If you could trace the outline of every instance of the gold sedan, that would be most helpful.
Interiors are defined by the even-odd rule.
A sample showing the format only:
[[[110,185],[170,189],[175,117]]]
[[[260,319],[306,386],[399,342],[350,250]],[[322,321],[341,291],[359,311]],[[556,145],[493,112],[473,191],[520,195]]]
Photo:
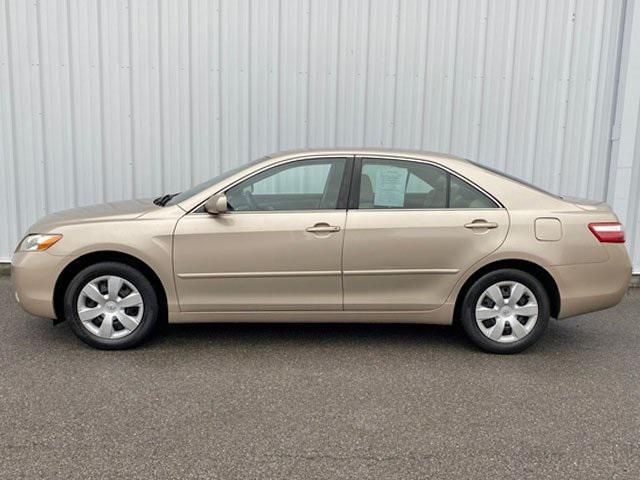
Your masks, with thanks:
[[[511,353],[523,350],[542,336],[550,318],[560,319],[613,306],[622,299],[632,273],[621,224],[607,204],[555,196],[518,180],[460,158],[422,152],[363,149],[291,151],[255,161],[181,193],[150,200],[134,200],[79,208],[49,215],[32,226],[12,257],[12,272],[18,301],[28,313],[61,321],[67,319],[80,339],[97,348],[114,349],[133,347],[148,337],[163,317],[171,323],[196,322],[406,322],[462,325],[472,342],[490,352]]]

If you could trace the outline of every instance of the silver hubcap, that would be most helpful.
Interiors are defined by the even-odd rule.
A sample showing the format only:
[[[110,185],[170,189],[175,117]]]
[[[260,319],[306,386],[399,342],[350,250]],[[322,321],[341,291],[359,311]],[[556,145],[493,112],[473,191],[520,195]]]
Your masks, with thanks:
[[[492,340],[502,343],[509,343],[517,341],[528,335],[536,325],[538,314],[538,306],[536,298],[528,288],[520,283],[512,281],[506,281],[494,284],[485,290],[480,296],[476,305],[475,315],[477,324],[483,334]]]
[[[121,277],[108,275],[110,276],[102,276],[92,280],[83,287],[77,300],[77,313],[84,327],[93,334],[101,338],[110,339],[122,338],[133,332],[138,326],[142,318],[144,307],[142,297],[134,285]]]

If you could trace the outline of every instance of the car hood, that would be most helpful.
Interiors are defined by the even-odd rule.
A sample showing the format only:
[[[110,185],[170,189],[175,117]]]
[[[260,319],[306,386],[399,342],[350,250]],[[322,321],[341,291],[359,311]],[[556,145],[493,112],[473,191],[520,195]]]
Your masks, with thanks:
[[[51,232],[57,227],[73,224],[75,224],[127,220],[137,218],[152,210],[161,208],[153,204],[152,199],[138,199],[85,206],[62,211],[45,216],[29,228],[29,233],[44,233]]]

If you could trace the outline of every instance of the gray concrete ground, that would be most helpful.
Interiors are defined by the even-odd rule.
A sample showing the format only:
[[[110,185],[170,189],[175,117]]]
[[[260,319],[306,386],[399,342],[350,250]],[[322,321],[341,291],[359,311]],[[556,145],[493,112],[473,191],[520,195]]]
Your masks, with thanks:
[[[219,325],[172,326],[143,348],[124,352],[104,352],[90,349],[75,339],[66,323],[53,327],[50,322],[27,315],[14,304],[9,277],[0,277],[0,475],[4,478],[354,478],[531,478],[640,478],[640,290],[632,290],[616,309],[561,322],[553,322],[540,344],[517,356],[493,356],[476,351],[455,329],[431,326],[371,325]]]

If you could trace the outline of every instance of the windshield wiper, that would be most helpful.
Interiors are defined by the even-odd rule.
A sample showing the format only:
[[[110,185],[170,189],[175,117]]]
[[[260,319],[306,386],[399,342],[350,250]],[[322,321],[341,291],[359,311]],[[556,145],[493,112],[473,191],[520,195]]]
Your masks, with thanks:
[[[167,202],[177,195],[179,194],[177,193],[173,193],[175,194],[166,194],[153,200],[153,203],[157,205],[162,207],[166,205]]]

